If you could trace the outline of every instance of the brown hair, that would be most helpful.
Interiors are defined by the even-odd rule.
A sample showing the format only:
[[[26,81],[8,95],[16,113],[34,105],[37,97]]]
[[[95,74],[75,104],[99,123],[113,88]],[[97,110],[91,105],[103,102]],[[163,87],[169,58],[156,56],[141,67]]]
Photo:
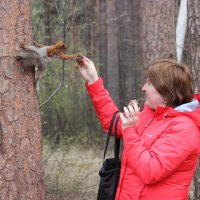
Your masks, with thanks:
[[[193,94],[193,88],[191,74],[187,66],[182,64],[178,64],[176,60],[172,59],[161,59],[152,64],[148,67],[146,71],[146,75],[147,77],[156,89],[163,97],[166,101],[166,105],[168,106],[175,107],[184,103],[190,102],[192,100]]]

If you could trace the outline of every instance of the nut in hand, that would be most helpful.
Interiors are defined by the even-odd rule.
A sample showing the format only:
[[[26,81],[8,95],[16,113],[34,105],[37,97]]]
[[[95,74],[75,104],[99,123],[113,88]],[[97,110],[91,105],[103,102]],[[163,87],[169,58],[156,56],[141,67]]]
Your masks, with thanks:
[[[77,63],[81,66],[84,64],[83,60],[83,56],[80,54],[78,54],[76,58]]]

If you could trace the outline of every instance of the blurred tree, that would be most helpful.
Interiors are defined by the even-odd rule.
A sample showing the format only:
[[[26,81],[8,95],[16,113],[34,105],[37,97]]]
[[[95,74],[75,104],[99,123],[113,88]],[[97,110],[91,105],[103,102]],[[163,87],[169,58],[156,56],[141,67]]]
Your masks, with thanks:
[[[141,93],[141,84],[142,70],[141,72],[142,66],[141,52],[140,35],[140,20],[139,11],[140,3],[139,1],[125,0],[124,1],[118,0],[117,3],[118,16],[120,17],[117,22],[119,29],[118,45],[119,57],[119,72],[120,82],[119,80],[120,86],[120,103],[121,107],[127,104],[131,99],[135,99],[139,100]]]
[[[92,37],[91,33],[92,25],[91,27],[92,21],[92,12],[91,1],[89,0],[85,0],[85,21],[86,25],[84,31],[84,44],[86,48],[87,54],[87,56],[91,57],[92,43]]]
[[[107,0],[106,3],[106,9],[107,21],[109,21],[109,23],[107,23],[107,81],[108,89],[112,98],[114,99],[116,104],[119,105],[119,69],[118,50],[118,25],[117,21],[112,21],[112,19],[117,17],[118,16],[116,8],[116,0]]]
[[[141,28],[142,42],[143,60],[145,69],[150,63],[160,58],[165,58],[176,57],[175,50],[175,32],[176,34],[175,27],[175,13],[176,15],[175,6],[175,0],[165,0],[161,1],[155,0],[141,0]]]
[[[100,70],[100,74],[105,82],[106,88],[107,86],[107,67],[107,36],[106,31],[107,33],[106,24],[106,0],[99,0],[99,15],[98,13],[99,19],[98,17],[99,29],[98,35],[99,41],[99,62],[100,62],[99,66]]]
[[[47,45],[53,44],[53,29],[55,25],[55,21],[53,17],[51,17],[55,15],[55,11],[54,7],[55,8],[52,2],[53,1],[47,0],[46,1],[42,1],[43,5],[43,13],[42,17],[43,15],[44,25],[44,43]]]
[[[99,54],[99,38],[100,22],[99,23],[100,15],[100,0],[95,0],[95,7],[94,14],[95,12],[94,17],[94,22],[95,24],[93,25],[94,39],[94,54],[98,56]]]
[[[32,30],[30,22],[30,1],[19,1],[15,0],[11,1],[2,1],[1,2],[1,8],[0,13],[1,19],[0,50],[1,54],[0,61],[0,77],[1,87],[0,91],[1,95],[0,100],[0,161],[1,159],[0,170],[1,181],[0,188],[0,200],[13,199],[25,200],[29,199],[36,200],[45,200],[45,194],[42,159],[41,136],[40,118],[36,93],[35,89],[33,68],[32,70],[31,67],[24,72],[20,71],[20,67],[13,57],[17,55],[17,50],[19,50],[19,43],[23,42],[31,44]]]
[[[74,4],[74,0],[70,0],[70,41],[71,39],[70,46],[71,50],[74,51],[75,47],[75,32],[74,27],[73,16],[75,7]]]

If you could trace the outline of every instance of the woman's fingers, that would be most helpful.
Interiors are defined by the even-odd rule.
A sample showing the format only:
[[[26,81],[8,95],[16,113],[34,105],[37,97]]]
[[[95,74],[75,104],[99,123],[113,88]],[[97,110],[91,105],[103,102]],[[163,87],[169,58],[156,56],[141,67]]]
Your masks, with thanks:
[[[139,113],[137,112],[136,112],[134,107],[131,105],[126,106],[128,107],[124,107],[124,113],[125,117],[128,117],[126,118],[130,117],[134,117],[136,113]],[[138,110],[139,110],[137,107],[135,108]]]
[[[130,113],[127,107],[122,108],[124,109],[124,115],[127,119],[130,115]]]
[[[132,105],[129,105],[127,106],[129,111],[129,116],[132,117],[134,116],[135,112],[134,107],[133,109]]]
[[[136,100],[131,100],[129,104],[128,103],[127,107],[123,107],[124,113],[120,113],[120,117],[122,121],[122,129],[133,126],[137,126],[138,122],[139,122],[140,114],[140,108],[139,108]]]
[[[83,57],[86,62],[93,62],[91,60],[86,57]]]
[[[124,115],[126,118],[131,117],[135,117],[139,114],[140,110],[140,107],[139,109],[138,104],[136,100],[131,100],[127,107],[122,108],[124,109]]]
[[[137,101],[134,101],[133,103],[133,107],[136,113],[137,111],[137,114],[140,110],[140,107],[139,109]]]
[[[122,121],[126,120],[126,117],[123,115],[125,114],[120,112],[120,117]]]
[[[140,107],[139,109],[137,100],[131,100],[129,104],[130,105],[133,107],[135,112],[140,112]]]

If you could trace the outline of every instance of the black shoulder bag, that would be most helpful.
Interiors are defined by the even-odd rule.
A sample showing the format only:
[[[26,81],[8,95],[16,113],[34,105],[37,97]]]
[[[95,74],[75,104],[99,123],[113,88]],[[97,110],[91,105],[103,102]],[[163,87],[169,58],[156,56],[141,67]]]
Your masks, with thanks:
[[[103,165],[99,172],[100,180],[98,192],[97,196],[97,200],[114,200],[115,198],[117,188],[119,180],[121,164],[121,160],[119,156],[120,148],[120,140],[121,139],[117,138],[117,124],[119,120],[120,117],[119,116],[116,118],[118,112],[115,112],[112,118],[108,132],[108,134],[105,148],[104,153],[104,160]],[[115,145],[114,152],[114,158],[110,158],[105,160],[106,153],[113,127],[114,124]]]

